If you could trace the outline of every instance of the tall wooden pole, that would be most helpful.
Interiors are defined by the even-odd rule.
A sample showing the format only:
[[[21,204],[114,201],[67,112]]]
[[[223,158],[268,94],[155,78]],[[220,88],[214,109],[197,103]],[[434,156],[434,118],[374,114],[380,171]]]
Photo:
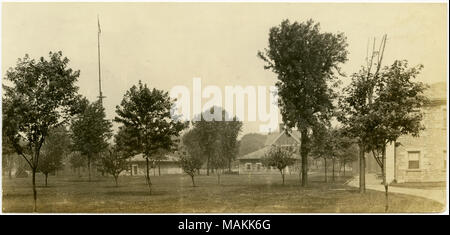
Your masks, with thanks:
[[[97,17],[98,21],[98,68],[99,86],[99,95],[98,97],[101,105],[103,106],[103,98],[105,98],[102,93],[101,82],[101,68],[100,51],[100,38],[101,30],[99,21],[99,17]]]

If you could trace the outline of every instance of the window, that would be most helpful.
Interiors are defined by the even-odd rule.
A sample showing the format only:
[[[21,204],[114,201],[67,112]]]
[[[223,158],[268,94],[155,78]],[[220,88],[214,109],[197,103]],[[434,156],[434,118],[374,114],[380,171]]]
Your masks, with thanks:
[[[408,169],[419,169],[420,166],[419,163],[420,152],[418,151],[410,151],[412,152],[408,152]]]
[[[244,164],[246,165],[246,169],[249,170],[251,170],[251,164],[249,163]]]
[[[133,165],[133,175],[138,175],[138,166],[137,165]]]
[[[256,166],[256,170],[259,171],[260,171],[261,167],[261,163],[257,163]]]

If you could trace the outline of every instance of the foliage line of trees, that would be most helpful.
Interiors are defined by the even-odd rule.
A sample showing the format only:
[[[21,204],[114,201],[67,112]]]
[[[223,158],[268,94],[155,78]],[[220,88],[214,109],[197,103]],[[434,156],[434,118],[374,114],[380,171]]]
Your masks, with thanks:
[[[119,130],[114,136],[114,143],[108,142],[113,136],[111,120],[106,119],[105,111],[100,101],[90,102],[79,94],[77,83],[80,72],[69,68],[69,60],[59,52],[50,52],[47,58],[31,59],[28,55],[18,60],[16,66],[8,70],[4,78],[2,104],[2,118],[3,164],[8,167],[12,161],[6,155],[17,154],[25,161],[31,171],[34,206],[36,212],[36,172],[42,172],[46,176],[62,167],[61,158],[68,155],[73,168],[79,168],[87,163],[89,175],[92,162],[100,162],[100,170],[114,176],[116,184],[119,173],[128,169],[127,159],[138,154],[142,155],[146,163],[146,182],[151,195],[153,189],[148,167],[152,164],[159,165],[168,153],[176,152],[180,159],[180,165],[191,178],[195,187],[194,177],[205,165],[208,176],[214,170],[220,183],[220,176],[224,169],[231,170],[231,165],[239,153],[240,143],[237,138],[242,129],[242,122],[235,117],[230,121],[206,120],[203,115],[218,111],[224,120],[229,114],[220,107],[212,107],[191,123],[181,121],[171,115],[171,110],[175,102],[166,91],[148,87],[140,81],[126,92],[120,104],[116,106],[116,117],[112,120],[120,124]],[[371,153],[382,169],[387,199],[388,185],[386,178],[386,147],[403,135],[410,134],[417,137],[423,129],[421,122],[423,115],[421,109],[429,101],[423,94],[427,86],[415,80],[424,66],[410,66],[406,60],[396,60],[389,66],[382,65],[387,36],[383,36],[379,46],[373,41],[372,49],[361,69],[352,74],[350,84],[341,89],[341,79],[346,76],[341,70],[341,66],[348,60],[347,39],[343,33],[322,32],[319,24],[311,20],[301,23],[284,20],[281,24],[270,29],[267,48],[257,54],[265,63],[265,68],[277,74],[278,101],[283,121],[288,129],[297,129],[301,134],[301,142],[298,152],[291,149],[272,148],[265,156],[263,164],[279,168],[284,181],[283,169],[292,163],[292,155],[299,153],[301,160],[301,186],[308,186],[308,156],[334,161],[338,159],[343,162],[355,160],[355,150],[359,149],[360,173],[360,192],[365,193],[364,167],[366,153]],[[255,146],[243,146],[249,151]]]

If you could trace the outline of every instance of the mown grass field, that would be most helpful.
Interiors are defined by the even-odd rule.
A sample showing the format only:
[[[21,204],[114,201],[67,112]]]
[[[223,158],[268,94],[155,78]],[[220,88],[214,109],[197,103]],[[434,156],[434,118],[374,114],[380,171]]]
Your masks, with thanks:
[[[344,185],[346,178],[340,178],[334,183],[325,183],[322,176],[311,176],[309,186],[305,188],[300,187],[298,175],[287,175],[285,185],[281,185],[281,177],[277,175],[221,175],[221,185],[218,185],[216,176],[196,176],[197,187],[192,187],[190,177],[181,175],[152,176],[153,192],[150,196],[144,176],[123,176],[119,178],[119,187],[115,187],[113,179],[109,177],[97,177],[89,183],[86,178],[70,177],[49,177],[49,187],[44,187],[44,177],[38,176],[38,198],[37,211],[43,213],[332,213],[336,212],[343,213],[384,213],[384,193],[370,190],[364,195],[359,194],[357,189]],[[3,192],[2,209],[4,213],[13,212],[19,213],[32,211],[32,191],[30,178],[17,178],[9,179],[3,176]],[[443,205],[427,199],[400,194],[390,193],[390,212],[439,212],[443,210]]]

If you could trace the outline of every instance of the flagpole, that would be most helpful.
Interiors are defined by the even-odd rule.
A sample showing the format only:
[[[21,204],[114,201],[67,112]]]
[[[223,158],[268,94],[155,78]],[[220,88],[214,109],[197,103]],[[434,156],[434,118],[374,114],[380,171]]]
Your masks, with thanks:
[[[103,101],[102,103],[104,96],[102,95],[101,82],[101,68],[100,51],[100,36],[101,30],[99,21],[99,17],[97,14],[98,26],[98,68],[99,86],[99,98],[98,96],[101,105],[103,106]]]

